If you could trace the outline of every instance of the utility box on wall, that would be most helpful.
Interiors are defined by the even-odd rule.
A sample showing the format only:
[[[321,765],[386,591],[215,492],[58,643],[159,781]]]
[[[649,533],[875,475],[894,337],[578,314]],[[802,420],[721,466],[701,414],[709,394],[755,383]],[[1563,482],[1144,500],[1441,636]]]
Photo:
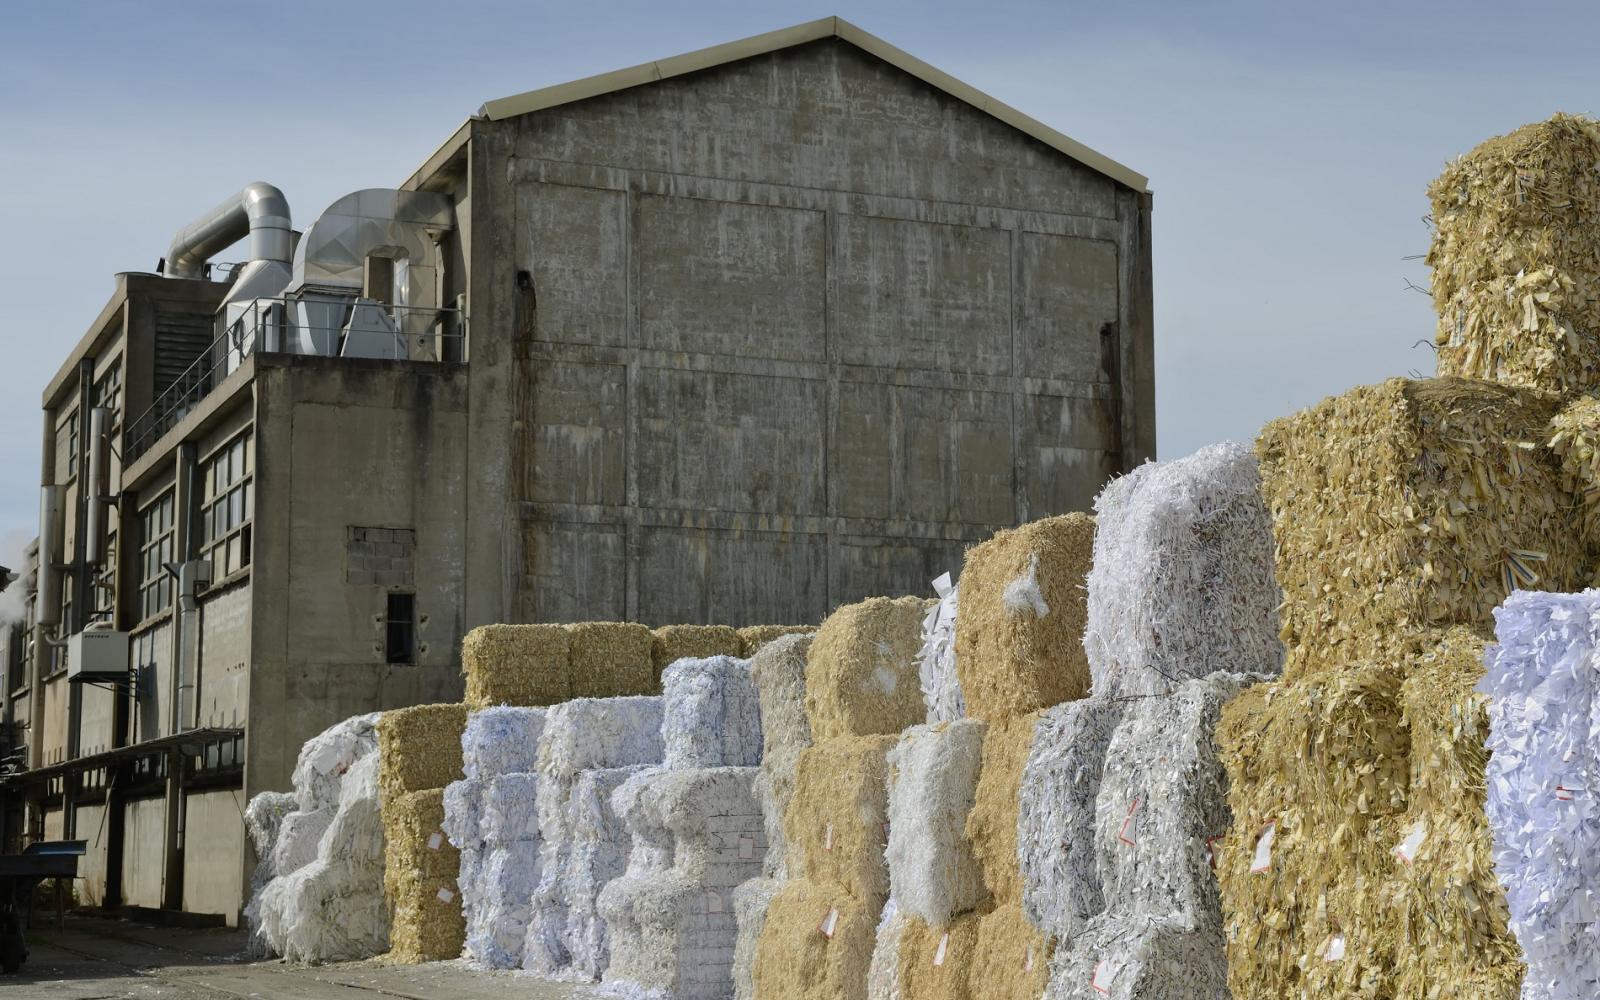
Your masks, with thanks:
[[[97,681],[126,679],[129,672],[129,633],[91,627],[73,635],[67,641],[67,675],[69,681]]]

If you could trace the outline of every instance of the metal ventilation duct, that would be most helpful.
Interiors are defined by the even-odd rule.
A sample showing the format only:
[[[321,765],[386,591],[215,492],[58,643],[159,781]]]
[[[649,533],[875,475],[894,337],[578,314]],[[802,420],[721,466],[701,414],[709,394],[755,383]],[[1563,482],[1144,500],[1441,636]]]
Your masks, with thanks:
[[[368,256],[382,256],[407,263],[411,271],[428,270],[410,275],[413,285],[429,285],[439,264],[438,238],[454,228],[454,209],[450,198],[437,193],[386,189],[365,189],[348,194],[331,205],[307,230],[295,250],[291,293],[303,288],[362,289],[364,265]]]
[[[250,261],[277,261],[288,266],[293,252],[290,211],[286,198],[277,187],[263,182],[254,182],[183,229],[174,237],[166,259],[165,275],[175,277],[198,278],[203,276],[204,267],[210,256],[248,235],[250,239]]]

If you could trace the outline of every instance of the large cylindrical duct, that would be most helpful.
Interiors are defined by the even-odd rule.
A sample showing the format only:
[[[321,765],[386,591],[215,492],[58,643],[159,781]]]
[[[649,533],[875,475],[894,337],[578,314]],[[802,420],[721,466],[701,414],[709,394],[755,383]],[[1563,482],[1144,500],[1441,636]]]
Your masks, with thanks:
[[[38,577],[37,623],[41,625],[59,625],[61,618],[61,581],[59,567],[61,556],[63,487],[46,484],[41,490],[40,531],[38,545]]]
[[[210,256],[246,236],[250,236],[250,260],[278,261],[289,265],[293,254],[293,239],[289,206],[283,193],[271,184],[255,181],[179,232],[174,238],[166,259],[165,274],[173,277],[198,278],[204,275],[204,267]]]
[[[107,407],[93,407],[90,412],[90,437],[88,457],[87,488],[85,492],[86,516],[86,543],[84,547],[85,559],[90,567],[89,572],[105,559],[105,543],[108,525],[107,520],[106,484],[109,471],[109,447],[108,430],[112,413]]]

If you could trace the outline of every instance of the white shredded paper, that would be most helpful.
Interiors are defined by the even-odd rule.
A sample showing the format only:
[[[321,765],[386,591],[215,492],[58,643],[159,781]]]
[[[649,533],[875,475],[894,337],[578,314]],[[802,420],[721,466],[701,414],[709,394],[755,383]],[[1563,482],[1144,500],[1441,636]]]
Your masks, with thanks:
[[[677,660],[663,672],[663,736],[666,767],[674,769],[759,765],[763,749],[759,699],[748,661],[724,655],[701,659],[685,658]]]
[[[470,713],[462,736],[463,772],[468,779],[479,778],[486,779],[505,774],[531,772],[535,768],[537,748],[543,730],[547,709],[499,706]]]
[[[1511,923],[1527,964],[1522,996],[1527,1000],[1587,1000],[1600,995],[1600,801],[1600,697],[1600,589],[1574,594],[1515,592],[1495,613],[1497,643],[1485,649],[1487,672],[1479,687],[1490,698],[1486,811],[1494,842],[1495,868],[1506,895]]]
[[[939,599],[924,618],[922,629],[922,644],[918,654],[920,684],[927,713],[927,723],[951,722],[965,717],[965,705],[956,669],[955,631],[959,587],[951,583],[950,573],[945,573],[931,583]]]
[[[977,906],[985,896],[981,872],[965,832],[967,815],[973,807],[983,739],[987,727],[979,720],[969,719],[936,726],[917,726],[906,730],[887,756],[889,768],[889,831],[887,849],[891,892],[899,911],[935,926],[947,925],[955,916]]]
[[[1185,680],[1204,676],[1221,667],[1247,674],[1280,674],[1283,655],[1277,612],[1282,596],[1276,581],[1270,516],[1262,499],[1256,458],[1248,446],[1226,441],[1170,462],[1148,463],[1109,483],[1095,501],[1097,516],[1093,566],[1088,577],[1087,625],[1084,640],[1095,695],[1163,694]]]

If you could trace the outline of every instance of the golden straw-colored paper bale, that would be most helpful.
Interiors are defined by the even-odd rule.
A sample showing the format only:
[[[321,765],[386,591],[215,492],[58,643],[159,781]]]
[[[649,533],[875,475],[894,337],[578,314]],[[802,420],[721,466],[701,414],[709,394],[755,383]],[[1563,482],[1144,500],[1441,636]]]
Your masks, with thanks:
[[[664,669],[681,658],[705,658],[720,655],[740,657],[742,647],[738,632],[729,626],[680,624],[660,627],[653,630],[652,653],[653,668],[658,682]]]
[[[1523,971],[1519,946],[1508,928],[1509,911],[1493,867],[1492,836],[1484,813],[1487,722],[1487,698],[1475,690],[1483,674],[1484,638],[1464,629],[1454,629],[1412,671],[1400,690],[1405,725],[1410,733],[1410,807],[1400,822],[1399,852],[1390,861],[1402,917],[1395,996],[1401,1000],[1439,1000],[1443,998],[1513,1000],[1520,996]]]
[[[866,904],[875,916],[888,896],[889,884],[885,855],[887,831],[886,753],[897,741],[892,735],[833,739],[802,750],[798,761],[792,798],[783,820],[791,858],[799,863],[790,876],[838,886]]]
[[[755,1000],[865,1000],[868,969],[874,944],[878,910],[852,897],[843,887],[798,879],[787,882],[770,904],[758,944],[753,978]],[[831,938],[822,932],[832,913]]]
[[[1600,381],[1600,230],[1595,213],[1600,206],[1600,179],[1593,165],[1600,160],[1600,124],[1589,118],[1561,114],[1489,140],[1449,164],[1429,188],[1435,230],[1427,261],[1432,269],[1431,290],[1438,315],[1438,374],[1466,376],[1563,394],[1586,390]]]
[[[1585,536],[1593,549],[1600,540],[1600,398],[1593,396],[1580,396],[1568,402],[1550,423],[1548,444],[1560,462],[1568,495],[1581,499]]]
[[[379,780],[382,800],[386,803],[404,793],[442,787],[462,777],[463,763],[461,741],[466,722],[466,706],[459,704],[435,704],[385,711],[376,725],[380,758]]]
[[[1074,513],[1033,522],[999,534],[967,551],[961,575],[956,630],[956,667],[969,716],[992,722],[1014,717],[1087,695],[1091,678],[1082,641],[1087,617],[1086,577],[1092,564],[1094,521],[1089,514]]]
[[[536,707],[556,704],[571,698],[569,659],[570,641],[564,626],[552,624],[488,625],[472,629],[462,641],[462,660],[466,683],[465,703],[471,712],[498,705]]]
[[[428,789],[385,798],[382,804],[385,839],[385,892],[392,905],[390,961],[413,963],[459,957],[465,933],[457,884],[459,853],[444,835],[443,789]]]
[[[926,719],[916,657],[921,645],[921,625],[930,602],[911,597],[892,599],[879,597],[839,608],[823,622],[809,650],[806,674],[806,708],[814,738],[818,743],[838,737],[895,734]]]
[[[1278,580],[1284,591],[1283,636],[1291,651],[1284,675],[1293,679],[1312,663],[1391,659],[1426,647],[1425,630],[1459,624],[1489,628],[1492,609],[1514,589],[1574,590],[1589,580],[1579,504],[1563,492],[1563,471],[1544,443],[1557,405],[1553,398],[1520,389],[1463,379],[1393,380],[1361,387],[1266,426],[1258,443],[1264,496],[1272,513]]]
[[[966,913],[955,918],[948,926],[934,927],[916,917],[906,917],[902,924],[897,952],[902,996],[910,1000],[984,1000],[993,995],[984,988],[973,989],[971,970],[976,959],[980,918],[977,913]]]
[[[966,820],[966,833],[983,874],[985,885],[996,906],[1020,905],[1022,886],[1018,855],[1018,819],[1021,782],[1039,712],[990,724],[984,739],[981,762],[973,806]]]
[[[1019,903],[1004,904],[980,917],[976,948],[969,973],[972,997],[984,1000],[1040,1000],[1049,981],[1050,961],[1053,951],[1049,942],[1027,919]]]
[[[591,622],[566,625],[570,641],[570,663],[572,698],[588,698],[649,695],[659,692],[659,684],[652,658],[654,637],[645,625],[628,622]]]
[[[808,625],[757,625],[737,629],[741,646],[740,655],[744,658],[750,658],[768,643],[785,635],[811,633],[816,632],[816,626]]]

